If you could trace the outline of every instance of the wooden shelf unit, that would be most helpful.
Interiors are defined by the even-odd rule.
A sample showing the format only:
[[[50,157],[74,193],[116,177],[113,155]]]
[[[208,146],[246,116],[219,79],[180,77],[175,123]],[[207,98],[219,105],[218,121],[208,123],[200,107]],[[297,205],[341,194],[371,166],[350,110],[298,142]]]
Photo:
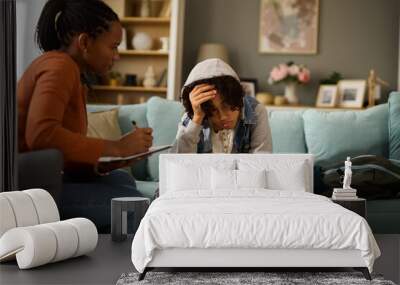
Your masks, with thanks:
[[[122,56],[167,56],[170,54],[167,52],[155,50],[121,50],[123,51],[119,51],[119,55]]]
[[[122,19],[121,17],[121,22],[123,25],[132,24],[170,24],[170,20],[171,21],[169,17],[123,17]]]
[[[122,25],[126,33],[126,39],[127,49],[119,51],[120,59],[115,62],[112,70],[121,73],[123,80],[119,83],[123,85],[127,74],[136,75],[137,86],[117,86],[97,85],[92,87],[91,94],[88,99],[88,103],[117,103],[129,104],[142,103],[144,99],[153,96],[160,96],[169,99],[175,100],[179,93],[181,86],[181,75],[183,36],[184,12],[185,0],[149,0],[150,5],[158,5],[158,8],[150,7],[150,13],[148,17],[139,17],[141,5],[146,2],[139,0],[102,0],[107,4],[118,14]],[[135,50],[132,45],[132,40],[135,34],[142,32],[146,33],[153,39],[153,44],[151,50]],[[155,81],[159,82],[162,74],[166,74],[166,85],[158,86],[151,88],[146,88],[142,86],[145,73],[149,66],[152,66],[155,74]],[[161,51],[161,37],[169,37],[169,51]],[[160,13],[168,4],[170,8],[170,13]]]

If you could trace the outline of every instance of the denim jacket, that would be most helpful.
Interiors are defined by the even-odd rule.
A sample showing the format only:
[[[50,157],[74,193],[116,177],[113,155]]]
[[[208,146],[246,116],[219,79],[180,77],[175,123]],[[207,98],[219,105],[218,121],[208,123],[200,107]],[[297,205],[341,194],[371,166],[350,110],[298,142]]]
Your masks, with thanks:
[[[272,152],[272,147],[271,134],[268,119],[268,115],[266,109],[254,97],[244,96],[244,105],[241,113],[241,117],[235,129],[235,133],[233,141],[232,153],[243,153],[266,152]],[[184,114],[178,128],[176,139],[170,152],[175,153],[212,153],[211,128],[209,123],[206,118],[201,125],[194,123],[187,114]]]

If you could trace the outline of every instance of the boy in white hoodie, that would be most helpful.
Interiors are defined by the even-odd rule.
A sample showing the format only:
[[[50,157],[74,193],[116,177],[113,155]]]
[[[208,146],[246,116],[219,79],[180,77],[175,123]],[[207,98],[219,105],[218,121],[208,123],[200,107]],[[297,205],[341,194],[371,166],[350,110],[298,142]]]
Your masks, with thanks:
[[[258,103],[253,97],[245,96],[238,76],[232,68],[220,59],[214,58],[199,62],[191,71],[183,87],[181,99],[186,111],[179,124],[176,139],[170,152],[177,153],[241,153],[272,152],[272,143],[267,111],[264,106]]]

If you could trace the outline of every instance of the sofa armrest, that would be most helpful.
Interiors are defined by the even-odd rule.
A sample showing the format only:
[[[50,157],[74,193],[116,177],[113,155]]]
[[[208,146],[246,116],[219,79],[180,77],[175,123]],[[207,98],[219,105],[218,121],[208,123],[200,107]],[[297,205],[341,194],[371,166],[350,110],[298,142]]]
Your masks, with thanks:
[[[31,188],[41,188],[47,190],[52,196],[58,205],[60,195],[62,188],[63,155],[59,150],[53,149],[49,149],[45,150],[35,151],[18,154],[18,189],[23,190]]]

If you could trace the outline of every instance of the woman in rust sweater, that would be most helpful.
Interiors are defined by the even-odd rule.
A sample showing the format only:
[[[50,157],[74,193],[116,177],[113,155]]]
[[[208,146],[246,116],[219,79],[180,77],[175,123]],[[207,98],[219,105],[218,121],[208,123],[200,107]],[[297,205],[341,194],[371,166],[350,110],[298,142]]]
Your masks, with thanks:
[[[17,94],[18,99],[19,147],[20,152],[52,148],[59,149],[63,154],[65,163],[64,168],[64,186],[60,202],[60,210],[63,217],[83,216],[92,219],[101,231],[108,231],[110,222],[110,198],[120,196],[142,196],[137,190],[133,179],[125,172],[114,170],[125,165],[98,165],[97,161],[100,156],[126,156],[146,151],[152,144],[152,130],[147,128],[139,128],[117,141],[110,141],[86,137],[87,126],[86,99],[88,88],[83,79],[87,73],[106,74],[111,69],[113,62],[119,58],[117,48],[122,38],[122,28],[117,15],[105,4],[99,0],[49,0],[44,7],[38,22],[36,34],[37,43],[43,54],[33,61],[27,69],[18,83]]]

